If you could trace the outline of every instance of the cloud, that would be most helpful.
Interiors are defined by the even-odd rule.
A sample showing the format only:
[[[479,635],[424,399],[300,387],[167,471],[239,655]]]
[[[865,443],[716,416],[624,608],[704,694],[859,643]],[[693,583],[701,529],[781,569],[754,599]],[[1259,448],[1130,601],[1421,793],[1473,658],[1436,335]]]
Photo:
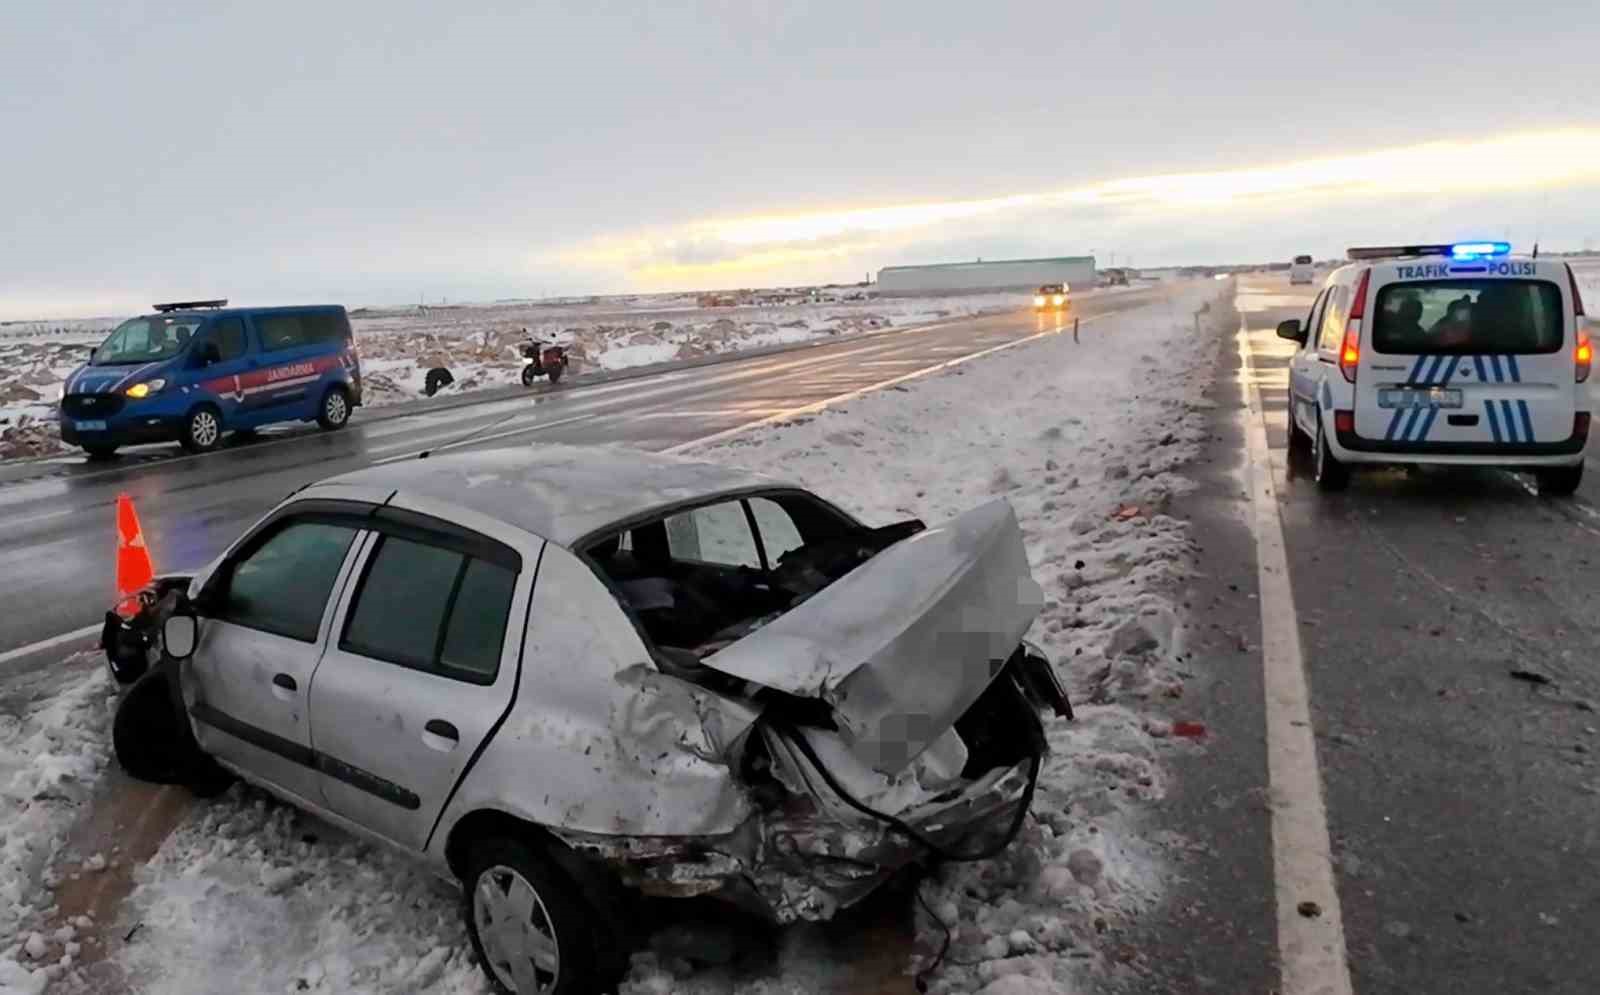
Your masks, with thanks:
[[[912,254],[937,246],[1013,244],[1038,244],[1046,253],[1091,247],[1097,239],[1155,224],[1218,219],[1218,214],[1295,214],[1340,198],[1461,197],[1555,189],[1600,184],[1600,129],[1572,128],[1416,145],[1230,169],[1121,178],[1065,189],[979,199],[938,201],[706,220],[672,228],[614,236],[542,257],[542,262],[610,271],[638,286],[658,288],[750,281],[794,269],[793,281],[825,267],[857,269],[869,254]]]

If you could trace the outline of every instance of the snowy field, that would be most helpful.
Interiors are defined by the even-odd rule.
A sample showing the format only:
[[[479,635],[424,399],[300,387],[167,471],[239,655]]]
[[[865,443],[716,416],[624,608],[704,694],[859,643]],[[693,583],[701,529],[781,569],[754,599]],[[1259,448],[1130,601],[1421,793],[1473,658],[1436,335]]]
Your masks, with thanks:
[[[1175,301],[1087,324],[1079,346],[1068,337],[1047,338],[734,440],[698,455],[773,473],[815,489],[875,523],[916,516],[933,523],[999,495],[1012,501],[1048,602],[1029,636],[1049,651],[1079,708],[1077,722],[1050,721],[1051,756],[1021,840],[995,861],[945,867],[920,886],[937,919],[918,910],[916,965],[928,966],[950,930],[950,948],[930,979],[931,992],[1086,995],[1138,980],[1142,954],[1124,942],[1129,927],[1157,908],[1169,877],[1167,852],[1186,841],[1152,836],[1146,816],[1167,790],[1172,751],[1200,750],[1183,705],[1182,629],[1174,597],[1193,554],[1184,524],[1166,513],[1204,436],[1214,335],[1193,335],[1191,314],[1215,301],[1203,321],[1218,335],[1237,324],[1229,283],[1198,284]],[[96,670],[11,720],[0,719],[6,836],[23,825],[32,841],[0,848],[0,991],[105,991],[105,977],[133,992],[400,992],[448,995],[488,992],[460,925],[456,893],[400,860],[243,787],[196,807],[144,869],[116,924],[62,924],[49,914],[47,854],[105,763],[107,680]],[[637,954],[622,991],[630,994],[814,993],[842,989],[849,979],[817,926],[785,930],[776,963],[759,968],[708,965],[665,952]],[[83,967],[80,946],[104,935],[113,953],[108,962]],[[71,854],[57,860],[76,870],[95,855]]]
[[[568,347],[572,374],[630,367],[1026,307],[1027,295],[1012,293],[867,299],[860,290],[850,288],[772,302],[703,307],[697,295],[650,295],[555,302],[511,302],[477,305],[353,309],[350,316],[363,362],[366,404],[380,406],[422,397],[424,377],[431,367],[446,367],[455,379],[445,394],[520,383],[522,332]],[[0,461],[66,451],[55,423],[55,404],[61,383],[120,320],[112,318],[69,322],[17,322],[0,325]]]

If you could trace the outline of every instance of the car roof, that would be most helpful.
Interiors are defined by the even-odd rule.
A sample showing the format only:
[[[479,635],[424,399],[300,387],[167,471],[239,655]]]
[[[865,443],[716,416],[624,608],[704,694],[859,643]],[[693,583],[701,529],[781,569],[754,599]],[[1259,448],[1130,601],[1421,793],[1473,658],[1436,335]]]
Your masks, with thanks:
[[[414,496],[453,505],[490,517],[569,548],[580,540],[607,527],[676,506],[732,492],[788,487],[795,485],[734,467],[620,447],[535,444],[527,446],[465,451],[381,464],[328,478],[301,493],[303,497],[326,485],[394,489],[397,497]]]
[[[162,312],[154,311],[138,316],[148,318],[200,317],[260,315],[269,315],[275,313],[299,313],[323,311],[345,311],[344,305],[320,305],[261,306],[257,307],[246,306],[217,308],[186,308]]]

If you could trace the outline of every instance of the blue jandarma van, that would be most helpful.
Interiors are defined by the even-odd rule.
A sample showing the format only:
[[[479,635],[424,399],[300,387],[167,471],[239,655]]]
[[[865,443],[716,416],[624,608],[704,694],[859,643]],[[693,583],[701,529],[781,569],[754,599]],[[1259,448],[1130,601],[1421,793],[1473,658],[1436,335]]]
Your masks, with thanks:
[[[175,440],[192,453],[215,449],[226,432],[249,431],[270,423],[314,420],[327,430],[342,428],[361,401],[360,367],[348,316],[342,306],[227,308],[224,300],[155,305],[155,313],[123,321],[64,383],[60,403],[60,428],[64,442],[81,447],[92,457],[109,458],[120,446]]]

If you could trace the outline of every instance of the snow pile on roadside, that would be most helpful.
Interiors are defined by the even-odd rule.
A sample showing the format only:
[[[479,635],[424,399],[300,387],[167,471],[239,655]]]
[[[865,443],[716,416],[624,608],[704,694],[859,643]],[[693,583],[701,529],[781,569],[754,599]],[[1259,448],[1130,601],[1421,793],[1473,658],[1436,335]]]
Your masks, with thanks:
[[[1216,334],[1237,326],[1230,282],[1195,288],[1167,309],[1147,309],[1085,325],[1081,345],[1064,336],[1036,342],[939,375],[697,454],[772,473],[838,499],[872,523],[915,516],[934,523],[998,495],[1010,499],[1022,522],[1035,575],[1046,590],[1047,604],[1030,634],[1053,658],[1079,709],[1076,721],[1050,723],[1052,749],[1021,841],[996,860],[943,867],[922,889],[939,922],[919,911],[919,963],[929,965],[950,929],[951,947],[929,986],[932,992],[1079,992],[1087,982],[1136,973],[1140,954],[1120,940],[1124,926],[1152,906],[1162,892],[1164,865],[1159,847],[1141,837],[1141,813],[1164,794],[1163,751],[1197,748],[1172,733],[1183,693],[1176,592],[1191,551],[1184,524],[1164,514],[1169,501],[1191,485],[1180,473],[1203,441],[1215,334],[1193,334],[1192,314],[1204,305],[1203,327]],[[633,995],[662,990],[670,975],[643,956],[625,989]],[[672,982],[674,992],[724,992],[722,981]]]
[[[49,867],[109,761],[109,725],[115,694],[104,667],[95,667],[85,675],[72,679],[60,693],[36,701],[34,709],[16,715],[0,707],[0,995],[39,991],[64,968],[56,961],[62,950],[29,929],[48,905]]]
[[[143,923],[136,940],[119,959],[134,991],[268,993],[428,992],[432,995],[476,995],[489,990],[471,957],[456,890],[382,848],[367,844],[242,785],[186,822],[136,876],[141,886],[130,901],[129,920]]]
[[[91,342],[78,335],[40,340],[0,341],[0,460],[49,454],[63,449],[56,423],[56,404],[60,385],[73,370],[87,360]]]

